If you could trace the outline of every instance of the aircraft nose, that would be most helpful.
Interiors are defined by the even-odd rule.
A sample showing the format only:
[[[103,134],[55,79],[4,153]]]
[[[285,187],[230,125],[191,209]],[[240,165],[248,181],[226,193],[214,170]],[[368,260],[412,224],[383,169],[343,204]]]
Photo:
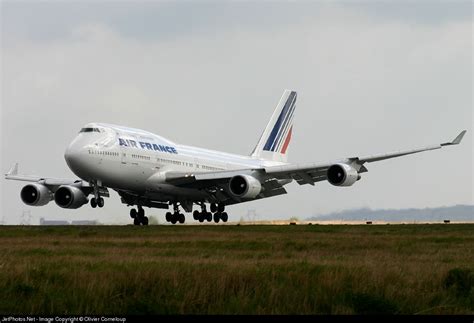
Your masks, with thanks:
[[[74,143],[71,143],[67,148],[65,151],[64,156],[67,163],[74,162],[74,160],[78,158],[80,154],[80,152],[79,150]]]
[[[76,175],[81,172],[81,167],[84,167],[85,149],[82,145],[80,145],[75,141],[73,141],[67,148],[64,154],[64,157],[68,166]]]

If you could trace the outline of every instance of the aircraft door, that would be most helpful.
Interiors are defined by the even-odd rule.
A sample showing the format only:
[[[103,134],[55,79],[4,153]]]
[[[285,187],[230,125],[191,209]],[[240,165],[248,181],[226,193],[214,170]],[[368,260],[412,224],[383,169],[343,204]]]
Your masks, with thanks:
[[[200,162],[198,158],[194,158],[194,169],[198,171],[200,171],[201,167],[200,169],[200,163],[198,162]]]
[[[127,164],[127,158],[125,150],[123,148],[120,150],[121,158],[121,163],[123,164]]]
[[[129,150],[126,149],[126,147],[120,147],[120,154],[121,162],[122,164],[126,164],[128,163],[130,158],[129,154]]]

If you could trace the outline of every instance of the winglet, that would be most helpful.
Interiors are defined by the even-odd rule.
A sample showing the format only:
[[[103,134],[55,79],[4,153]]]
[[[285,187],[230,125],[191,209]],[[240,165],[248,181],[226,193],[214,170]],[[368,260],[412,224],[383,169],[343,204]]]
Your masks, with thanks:
[[[459,144],[462,140],[466,132],[466,130],[464,130],[451,142],[441,144],[441,146],[454,145],[455,145]]]
[[[462,140],[464,136],[467,131],[465,130],[463,130],[452,142],[452,144],[459,144]]]
[[[14,176],[18,174],[18,163],[16,163],[10,168],[9,172],[5,175],[8,176]]]

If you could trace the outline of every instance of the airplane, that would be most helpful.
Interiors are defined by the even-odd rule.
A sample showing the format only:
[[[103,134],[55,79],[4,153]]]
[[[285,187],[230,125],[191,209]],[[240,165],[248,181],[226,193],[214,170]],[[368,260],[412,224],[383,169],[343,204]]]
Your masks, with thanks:
[[[291,141],[297,92],[292,90],[285,90],[253,151],[247,156],[227,153],[178,144],[170,140],[147,131],[104,123],[89,123],[84,126],[67,148],[64,155],[67,165],[79,179],[60,179],[18,174],[18,162],[5,174],[6,179],[30,182],[20,192],[21,201],[30,206],[43,206],[54,200],[59,207],[67,209],[76,209],[90,203],[91,208],[104,207],[104,197],[110,197],[109,189],[115,190],[121,198],[121,202],[132,207],[129,214],[135,225],[149,225],[143,207],[174,210],[165,214],[166,221],[173,224],[186,222],[180,207],[187,213],[192,212],[194,220],[201,222],[228,222],[226,206],[286,194],[284,186],[294,181],[301,185],[309,184],[314,186],[316,182],[327,181],[333,185],[341,187],[351,186],[361,179],[361,174],[368,171],[365,164],[388,159],[459,144],[467,130],[462,132],[451,141],[421,148],[360,157],[352,157],[321,163],[287,163],[288,148]],[[194,205],[201,209],[193,212]]]

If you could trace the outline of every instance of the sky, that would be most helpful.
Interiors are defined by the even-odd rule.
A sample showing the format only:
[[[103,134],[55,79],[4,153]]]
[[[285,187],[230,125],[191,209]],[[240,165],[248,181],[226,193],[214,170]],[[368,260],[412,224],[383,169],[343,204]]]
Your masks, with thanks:
[[[1,155],[0,168],[5,174],[13,163],[19,162],[21,173],[60,178],[76,178],[64,161],[64,150],[83,125],[93,121],[117,124],[151,131],[179,143],[246,155],[252,151],[285,88],[299,91],[292,140],[289,150],[289,162],[315,162],[413,148],[450,141],[464,128],[468,131],[461,145],[371,164],[358,182],[351,187],[335,187],[326,182],[303,186],[293,183],[287,186],[287,195],[232,206],[227,209],[231,222],[249,218],[254,210],[257,220],[303,218],[354,208],[421,208],[473,203],[473,40],[472,3],[468,1],[164,1],[4,1],[0,3],[1,15]],[[117,194],[113,191],[104,209],[92,209],[87,205],[77,210],[61,209],[53,202],[43,207],[30,207],[22,204],[19,193],[25,183],[2,180],[0,187],[1,221],[7,224],[39,223],[39,219],[94,220],[110,224],[129,224],[129,208],[121,204]],[[147,209],[147,213],[164,222],[164,210]]]

